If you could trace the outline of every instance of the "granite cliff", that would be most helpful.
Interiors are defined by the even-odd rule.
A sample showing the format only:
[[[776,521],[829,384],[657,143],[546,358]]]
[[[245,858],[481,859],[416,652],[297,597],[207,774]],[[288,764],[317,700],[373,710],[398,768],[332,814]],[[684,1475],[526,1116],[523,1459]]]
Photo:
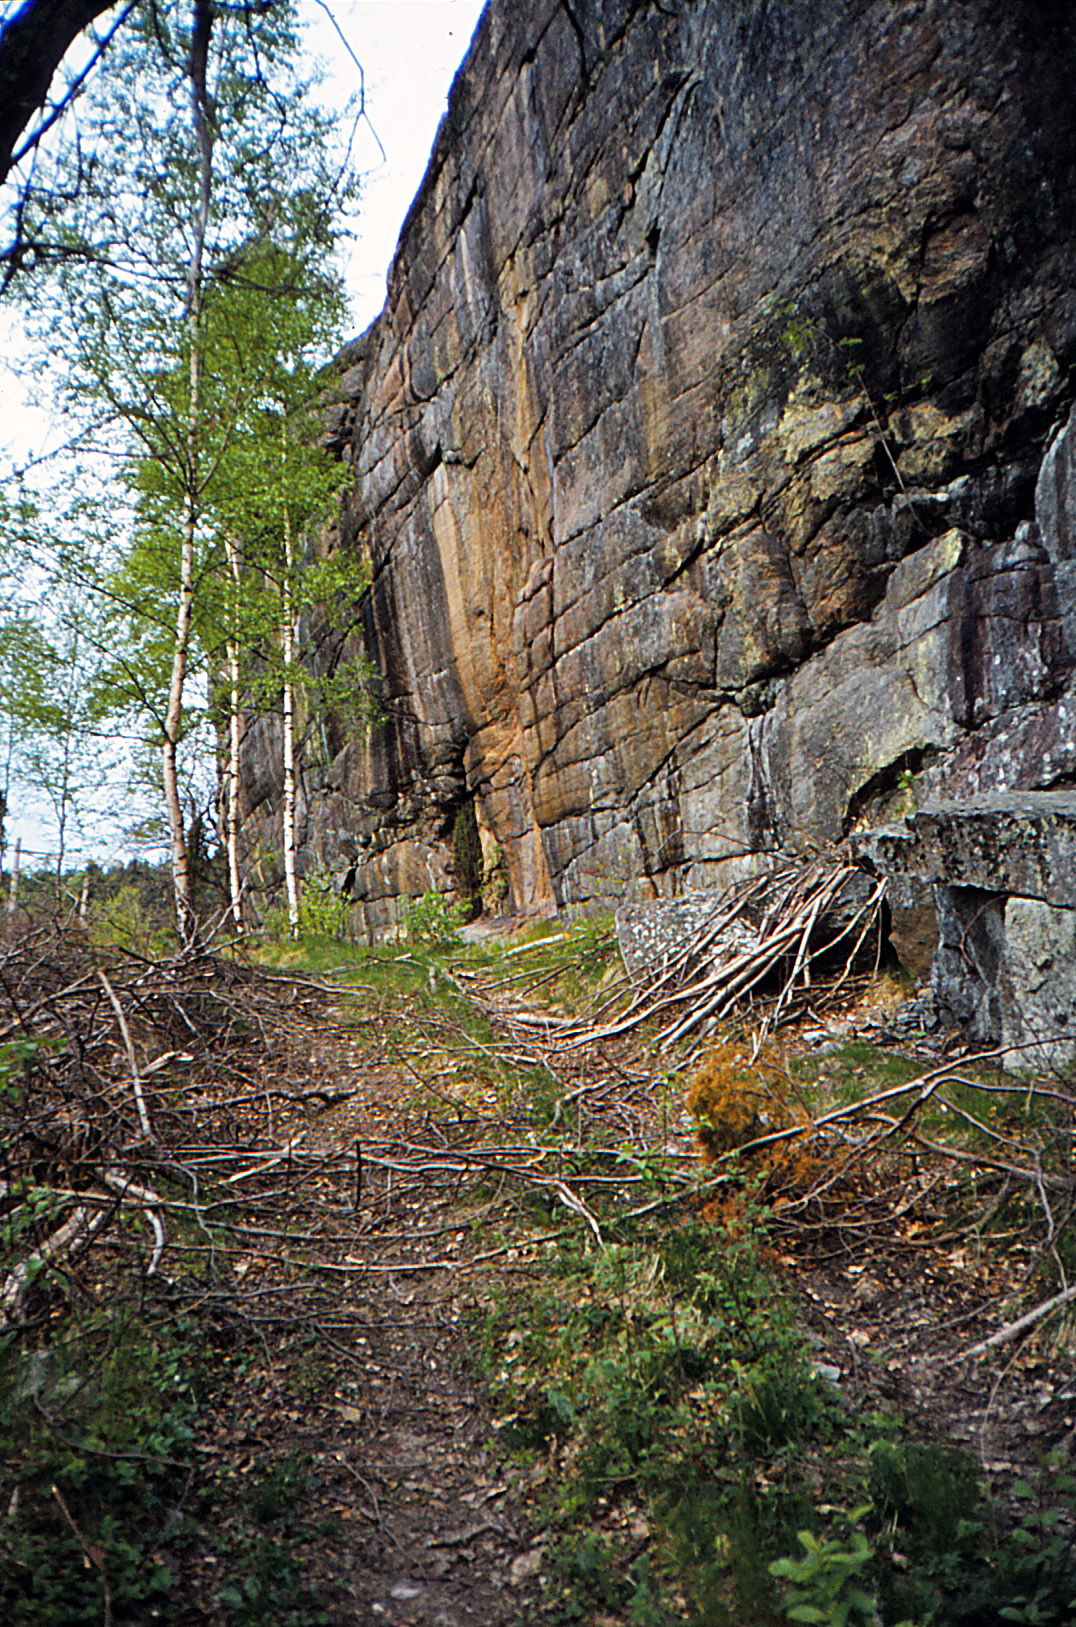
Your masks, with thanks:
[[[486,854],[514,911],[728,883],[763,850],[813,851],[928,798],[1070,784],[1076,768],[1076,540],[1059,500],[1050,535],[1035,522],[1035,491],[1045,451],[1071,407],[1076,346],[1076,36],[1069,0],[671,0],[491,0],[452,92],[426,177],[402,231],[382,317],[344,353],[331,434],[352,478],[336,545],[362,554],[372,571],[359,644],[378,672],[384,719],[365,737],[338,718],[310,734],[303,767],[302,854],[308,868],[357,860],[356,891],[372,933],[394,920],[400,897],[454,886],[452,828],[473,803]],[[280,807],[270,722],[248,732],[243,769],[248,849],[268,849]]]

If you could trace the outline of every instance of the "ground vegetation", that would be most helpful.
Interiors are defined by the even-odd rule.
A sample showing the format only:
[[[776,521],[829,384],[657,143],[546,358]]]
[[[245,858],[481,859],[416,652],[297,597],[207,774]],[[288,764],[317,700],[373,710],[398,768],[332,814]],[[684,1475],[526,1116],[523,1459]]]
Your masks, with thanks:
[[[3,1186],[0,1595],[12,1621],[341,1622],[359,1619],[559,1623],[1068,1622],[1074,1598],[1071,1453],[1072,1083],[1064,1076],[1014,1078],[923,1025],[870,965],[803,985],[764,1038],[758,1030],[786,991],[788,962],[717,1030],[670,1048],[668,1008],[610,1033],[640,997],[602,920],[471,945],[437,931],[373,951],[349,943],[339,918],[333,931],[217,955],[38,921],[0,950]]]

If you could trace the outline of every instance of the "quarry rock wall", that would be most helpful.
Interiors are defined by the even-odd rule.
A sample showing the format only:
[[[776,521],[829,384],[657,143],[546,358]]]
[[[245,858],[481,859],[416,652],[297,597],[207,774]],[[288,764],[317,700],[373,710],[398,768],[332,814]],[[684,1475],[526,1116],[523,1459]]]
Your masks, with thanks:
[[[1076,354],[1076,34],[1067,0],[698,0],[661,6],[639,0],[491,0],[454,87],[426,177],[403,229],[382,316],[342,355],[330,434],[350,478],[337,544],[367,561],[371,577],[352,650],[375,669],[382,719],[368,732],[334,716],[308,728],[301,775],[301,861],[307,871],[356,859],[355,890],[371,935],[392,926],[402,897],[455,887],[453,826],[473,804],[497,907],[525,912],[725,886],[774,849],[810,853],[927,800],[1066,785],[1076,769],[1072,679],[1076,650],[1076,538],[1063,500],[1037,525],[1034,495],[1045,453],[1073,401]],[[251,856],[274,850],[280,801],[272,721],[249,730],[243,757],[246,844]]]

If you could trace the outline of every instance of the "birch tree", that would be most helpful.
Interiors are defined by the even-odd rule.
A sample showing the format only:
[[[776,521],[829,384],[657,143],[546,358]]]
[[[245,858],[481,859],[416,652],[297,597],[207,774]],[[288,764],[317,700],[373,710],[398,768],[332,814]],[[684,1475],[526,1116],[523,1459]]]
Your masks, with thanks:
[[[256,370],[262,389],[250,404],[228,460],[228,479],[220,486],[225,498],[216,511],[223,535],[236,608],[228,655],[230,709],[227,821],[234,913],[238,923],[238,768],[242,710],[279,709],[281,721],[282,845],[289,928],[293,935],[299,931],[301,909],[297,854],[297,777],[303,709],[311,713],[343,695],[360,716],[368,709],[368,680],[362,668],[321,657],[301,639],[302,625],[319,611],[321,628],[337,652],[366,581],[361,569],[345,558],[319,559],[315,542],[338,498],[341,473],[320,448],[321,430],[316,407],[321,388],[314,364],[327,322],[332,321],[332,303],[323,294],[315,300],[298,300],[288,309],[278,308],[248,341],[262,352]]]
[[[71,834],[81,835],[93,796],[100,757],[90,696],[95,675],[94,653],[89,639],[82,636],[81,619],[67,604],[47,631],[31,624],[24,629],[26,642],[17,685],[11,699],[15,736],[13,758],[20,784],[32,786],[50,805],[56,837],[54,870],[58,903]]]
[[[240,862],[240,830],[241,826],[240,779],[242,737],[242,673],[239,637],[239,608],[242,590],[242,567],[239,546],[233,533],[227,530],[225,535],[228,572],[229,612],[226,649],[228,696],[228,742],[224,792],[226,852],[228,865],[230,905],[234,929],[240,936],[245,928],[242,904],[243,884]]]
[[[120,653],[118,665],[158,731],[178,930],[186,943],[196,932],[177,765],[188,677],[200,631],[214,622],[214,612],[199,602],[216,594],[218,539],[211,515],[244,417],[262,385],[249,369],[258,349],[235,344],[235,301],[267,311],[297,298],[296,269],[331,254],[342,213],[354,198],[355,182],[334,138],[336,120],[313,104],[313,87],[300,71],[293,13],[286,7],[232,9],[213,0],[177,0],[173,5],[141,5],[114,46],[112,72],[85,100],[79,124],[56,159],[59,175],[79,171],[65,247],[18,284],[46,346],[64,370],[68,405],[116,454],[135,529],[167,545],[172,611],[167,687]],[[151,641],[161,651],[159,617]]]

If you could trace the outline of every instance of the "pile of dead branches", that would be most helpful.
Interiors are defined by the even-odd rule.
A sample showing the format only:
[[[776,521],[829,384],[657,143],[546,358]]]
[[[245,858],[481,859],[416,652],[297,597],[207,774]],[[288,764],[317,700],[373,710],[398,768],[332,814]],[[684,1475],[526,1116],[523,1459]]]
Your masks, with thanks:
[[[534,1192],[600,1231],[559,1146],[539,1145],[522,1088],[504,1085],[542,1062],[532,1048],[476,1038],[459,1016],[407,994],[383,994],[354,980],[346,990],[203,953],[157,961],[102,951],[77,930],[47,928],[0,951],[0,1329],[35,1325],[48,1316],[50,1296],[81,1295],[100,1300],[119,1277],[203,1304],[220,1302],[258,1328],[295,1317],[302,1306],[337,1302],[357,1270],[377,1276],[377,1235],[465,1189],[483,1188],[515,1200]],[[650,1082],[619,1070],[597,1092],[611,1112],[631,1112],[624,1098]],[[634,1178],[627,1170],[615,1183],[630,1190]],[[597,1190],[614,1182],[597,1169]],[[428,1269],[429,1257],[420,1252],[414,1269]]]
[[[798,1121],[744,1142],[733,1155],[743,1168],[758,1160],[767,1172],[759,1189],[773,1204],[774,1235],[808,1242],[824,1238],[828,1247],[857,1260],[889,1247],[902,1231],[955,1242],[1007,1239],[1011,1259],[1020,1261],[1020,1282],[1007,1291],[1013,1297],[1044,1273],[1058,1289],[966,1351],[973,1357],[1037,1328],[1038,1323],[1076,1301],[1076,1286],[1070,1275],[1076,1204],[1076,1084],[1062,1073],[1014,1076],[1004,1071],[1004,1050],[948,1061],[888,1088],[866,1092],[857,1100],[799,1116]]]
[[[460,997],[455,1005],[363,983],[361,966],[347,990],[202,954],[157,962],[95,950],[79,932],[46,932],[0,950],[0,1329],[46,1315],[49,1291],[103,1293],[111,1271],[236,1307],[258,1328],[323,1294],[335,1302],[357,1271],[377,1274],[377,1237],[416,1218],[469,1193],[491,1203],[534,1204],[581,1219],[599,1246],[608,1221],[749,1183],[775,1206],[776,1223],[791,1235],[837,1237],[860,1249],[957,1180],[969,1183],[968,1227],[981,1229],[1000,1208],[1017,1209],[1052,1261],[1064,1305],[1071,1296],[1065,1262],[1076,1199],[1072,1153],[1076,1102],[1067,1079],[1012,1080],[983,1059],[954,1061],[842,1102],[820,1086],[799,1096],[788,1118],[759,1126],[705,1174],[668,1053],[677,1040],[736,1011],[749,1067],[759,1054],[759,1030],[814,1004],[826,955],[826,993],[846,986],[878,920],[874,888],[835,912],[849,867],[778,872],[726,896],[682,950],[638,979],[607,973],[583,1018],[535,1008],[543,984],[589,956],[588,976],[615,952],[602,929],[506,951],[493,968],[442,967],[436,975]],[[429,1269],[432,1255],[417,1248],[414,1269]]]
[[[807,1091],[792,1071],[792,1054],[810,1055],[819,1042],[819,1013],[847,1003],[856,985],[867,982],[877,966],[884,886],[851,865],[822,863],[782,866],[715,899],[709,913],[672,952],[664,947],[644,965],[602,982],[592,1003],[577,1017],[534,1009],[561,972],[571,946],[538,941],[509,952],[493,975],[456,970],[467,988],[493,1012],[505,1044],[542,1062],[563,1087],[554,1129],[608,1088],[610,1065],[658,1090],[671,1067],[686,1084],[699,1052],[708,1057],[738,1032],[746,1073],[758,1067],[758,1124],[717,1157],[699,1190],[717,1194],[747,1187],[773,1207],[775,1234],[859,1258],[889,1244],[901,1228],[967,1239],[1004,1227],[1026,1265],[1027,1282],[1044,1269],[1059,1287],[1018,1319],[1005,1323],[975,1351],[1003,1342],[1076,1301],[1070,1262],[1076,1210],[1076,1086],[1066,1073],[1007,1073],[1013,1059],[999,1052],[956,1056],[918,1069],[909,1062],[898,1083],[859,1091],[854,1101],[834,1099],[824,1078]],[[775,1060],[785,1076],[780,1104],[766,1101]],[[598,1057],[606,1064],[586,1082],[586,1065]],[[670,1191],[682,1189],[678,1175],[668,1172]],[[815,1039],[800,1041],[805,1017]],[[591,1201],[591,1186],[581,1181],[578,1194]],[[683,1183],[699,1180],[685,1163]],[[963,1219],[951,1213],[956,1192]]]
[[[235,1167],[279,1158],[276,1123],[307,1105],[308,1092],[294,1088],[296,1046],[317,1026],[306,1006],[322,1011],[329,996],[205,954],[155,961],[93,949],[81,931],[46,927],[0,951],[0,1326],[23,1319],[28,1291],[51,1271],[68,1276],[96,1244],[136,1253],[138,1270],[147,1280],[160,1273],[169,1235],[169,1216],[197,1217],[206,1175],[226,1179]],[[133,1245],[128,1220],[136,1218],[145,1246]]]
[[[759,1037],[821,1005],[841,999],[856,971],[877,970],[884,884],[848,862],[817,861],[812,863],[782,862],[764,874],[715,897],[701,924],[673,949],[662,949],[643,967],[602,989],[600,999],[580,1017],[561,1022],[524,1010],[502,1009],[502,1018],[518,1039],[536,1043],[546,1057],[634,1033],[644,1035],[650,1055],[667,1053],[701,1030],[711,1032],[730,1017],[749,1022]],[[536,993],[541,978],[519,987],[524,998]],[[505,987],[502,981],[487,985],[482,993]]]

